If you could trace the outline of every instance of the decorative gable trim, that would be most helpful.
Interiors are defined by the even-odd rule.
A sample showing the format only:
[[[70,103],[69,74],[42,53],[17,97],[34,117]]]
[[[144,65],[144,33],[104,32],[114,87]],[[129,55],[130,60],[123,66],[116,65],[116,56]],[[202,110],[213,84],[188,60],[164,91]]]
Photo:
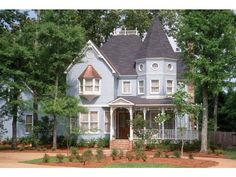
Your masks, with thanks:
[[[78,55],[78,56],[74,58],[72,62],[67,68],[64,72],[66,75],[69,72],[72,67],[78,60],[79,59],[85,55],[85,53],[88,49],[92,49],[100,59],[104,60],[104,61],[108,66],[111,69],[112,73],[116,73],[116,71],[113,66],[109,63],[105,56],[101,53],[94,43],[90,40],[86,43],[86,45],[85,46]]]
[[[114,100],[107,105],[112,106],[122,106],[127,105],[125,106],[129,105],[132,106],[135,104],[123,98],[120,97]]]

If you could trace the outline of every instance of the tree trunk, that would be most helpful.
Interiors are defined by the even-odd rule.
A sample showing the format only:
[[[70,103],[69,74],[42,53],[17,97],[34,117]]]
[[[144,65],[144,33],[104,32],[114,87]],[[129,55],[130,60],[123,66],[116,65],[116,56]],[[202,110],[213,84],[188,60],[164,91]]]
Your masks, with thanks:
[[[214,109],[213,113],[214,123],[214,132],[218,131],[217,130],[217,126],[219,126],[217,124],[218,120],[217,122],[218,116],[218,96],[219,96],[217,92],[214,96]]]
[[[12,149],[16,149],[17,147],[17,117],[18,107],[15,103],[13,106],[12,113],[13,118],[12,123]],[[12,93],[14,94],[14,97],[13,98],[15,102],[18,98],[18,94],[16,93]]]
[[[53,128],[53,148],[56,149],[57,149],[57,129],[56,131],[57,127],[57,122],[55,114],[53,117],[54,121]]]
[[[36,132],[34,129],[34,135],[35,133],[36,137],[38,137],[38,133],[39,133],[37,129],[38,123],[38,101],[37,96],[34,96],[33,99],[33,112],[34,110],[33,115],[33,121],[34,119],[33,124],[35,129],[36,127]]]
[[[184,153],[184,139],[182,138],[181,151],[181,157],[183,157]]]
[[[203,96],[203,109],[202,126],[201,143],[201,148],[200,152],[202,152],[206,153],[207,151],[208,145],[207,141],[208,131],[208,90],[207,85],[204,85],[203,88],[202,92]]]

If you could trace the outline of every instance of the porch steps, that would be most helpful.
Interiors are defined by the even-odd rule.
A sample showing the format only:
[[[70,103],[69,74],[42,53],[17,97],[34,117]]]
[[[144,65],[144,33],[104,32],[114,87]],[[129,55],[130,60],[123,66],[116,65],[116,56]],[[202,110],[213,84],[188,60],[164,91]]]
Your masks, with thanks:
[[[128,139],[115,139],[117,140],[112,140],[110,143],[110,149],[115,149],[113,148],[117,149],[126,150],[131,150],[132,148],[132,141],[126,140]]]

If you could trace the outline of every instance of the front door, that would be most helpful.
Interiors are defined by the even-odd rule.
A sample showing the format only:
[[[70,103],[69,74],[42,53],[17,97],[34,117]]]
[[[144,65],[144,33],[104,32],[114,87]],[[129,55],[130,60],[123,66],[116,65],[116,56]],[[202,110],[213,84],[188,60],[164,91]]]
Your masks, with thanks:
[[[118,111],[117,120],[117,138],[120,139],[128,139],[129,137],[129,129],[130,131],[129,122],[129,112],[125,111]]]

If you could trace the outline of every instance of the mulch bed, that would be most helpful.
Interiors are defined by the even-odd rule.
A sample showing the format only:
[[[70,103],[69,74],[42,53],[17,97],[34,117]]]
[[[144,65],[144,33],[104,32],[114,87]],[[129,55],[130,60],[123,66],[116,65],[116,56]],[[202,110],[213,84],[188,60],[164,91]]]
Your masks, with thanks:
[[[191,160],[190,159],[172,158],[148,158],[146,162],[143,163],[146,163],[166,164],[182,167],[201,168],[206,168],[210,167],[215,166],[219,163],[217,162],[205,160],[199,160],[195,159]],[[107,157],[101,162],[86,162],[86,165],[81,164],[83,163],[75,162],[71,162],[55,163],[57,162],[51,163],[39,163],[39,165],[61,166],[68,167],[90,168],[95,168],[102,167],[113,164],[118,164],[131,163],[125,158],[114,160],[113,161],[111,157]],[[134,163],[142,163],[144,162],[141,160],[132,160],[131,162]]]

